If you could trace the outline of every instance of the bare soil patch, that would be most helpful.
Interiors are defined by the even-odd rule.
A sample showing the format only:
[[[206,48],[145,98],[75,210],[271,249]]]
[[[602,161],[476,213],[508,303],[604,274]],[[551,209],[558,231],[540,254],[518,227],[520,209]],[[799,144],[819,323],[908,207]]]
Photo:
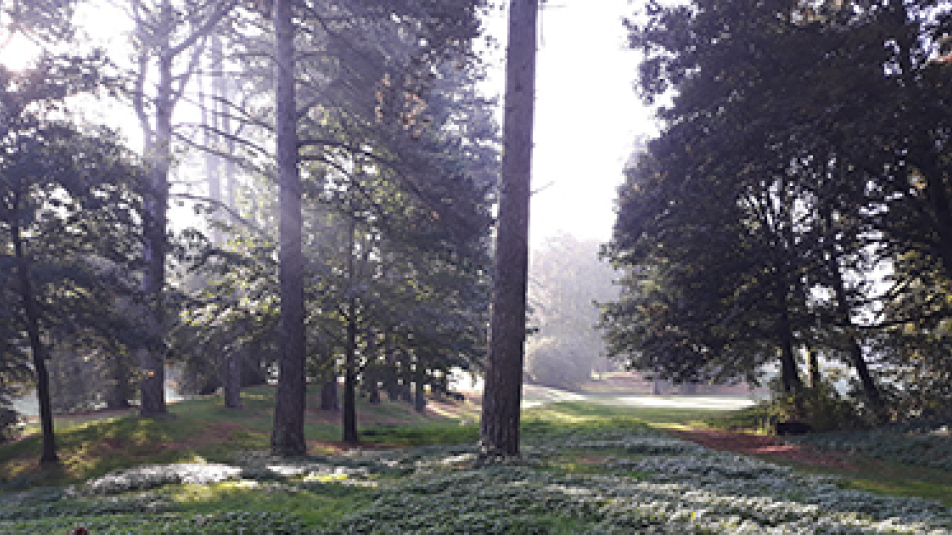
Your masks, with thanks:
[[[731,451],[744,454],[778,458],[810,465],[847,470],[855,469],[848,452],[832,451],[819,451],[809,445],[799,444],[788,444],[780,437],[753,434],[749,433],[702,429],[688,429],[671,432],[676,436],[718,451]]]

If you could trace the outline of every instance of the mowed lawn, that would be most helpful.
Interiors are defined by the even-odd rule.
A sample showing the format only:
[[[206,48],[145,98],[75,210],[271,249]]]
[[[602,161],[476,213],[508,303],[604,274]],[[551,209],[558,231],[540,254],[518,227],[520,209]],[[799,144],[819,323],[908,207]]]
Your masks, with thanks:
[[[644,409],[573,402],[544,405],[524,412],[522,458],[486,463],[478,458],[478,407],[470,402],[433,404],[426,415],[415,414],[406,403],[359,404],[362,447],[349,449],[340,444],[339,413],[308,411],[308,457],[280,460],[267,454],[274,389],[262,387],[245,391],[243,412],[223,409],[220,397],[188,401],[171,406],[172,419],[144,420],[132,414],[60,427],[58,434],[62,468],[40,471],[38,436],[0,447],[0,533],[63,533],[80,525],[95,533],[781,533],[952,533],[952,472],[922,467],[881,477],[881,460],[851,472],[781,464],[725,452],[717,452],[671,436],[664,429],[698,426],[728,414],[692,409]],[[878,480],[879,486],[864,485],[864,480]]]

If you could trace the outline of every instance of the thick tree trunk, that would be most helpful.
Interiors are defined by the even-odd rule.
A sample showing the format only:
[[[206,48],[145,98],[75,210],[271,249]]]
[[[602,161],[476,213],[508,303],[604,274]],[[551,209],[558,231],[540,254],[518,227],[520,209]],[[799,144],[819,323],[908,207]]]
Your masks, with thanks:
[[[47,349],[43,344],[41,339],[39,321],[39,314],[34,297],[29,270],[29,259],[27,258],[19,226],[15,226],[12,230],[12,236],[14,244],[14,253],[16,257],[20,295],[23,305],[35,376],[37,383],[37,393],[42,436],[41,464],[51,464],[59,462],[56,449],[50,388],[49,374],[46,367]]]
[[[146,417],[164,416],[168,413],[165,396],[165,364],[164,331],[165,325],[163,295],[166,276],[165,266],[167,245],[169,183],[168,178],[171,168],[172,156],[171,152],[173,97],[172,57],[167,54],[161,56],[158,65],[159,75],[155,107],[155,129],[152,138],[146,142],[146,155],[151,164],[150,179],[151,190],[145,201],[144,272],[142,284],[142,292],[145,300],[144,321],[145,334],[137,351],[142,377],[140,384],[140,414]]]
[[[167,411],[164,388],[165,365],[164,335],[163,337],[164,320],[162,296],[165,279],[165,262],[167,218],[166,213],[167,187],[155,182],[164,180],[165,174],[159,169],[153,169],[153,195],[159,198],[147,202],[148,220],[146,226],[144,251],[145,269],[142,285],[142,292],[145,299],[143,325],[145,334],[142,338],[137,353],[142,377],[140,383],[140,412],[142,416],[149,417],[165,415]]]
[[[488,362],[486,370],[480,435],[481,451],[484,456],[517,456],[519,452],[519,431],[525,333],[530,182],[534,106],[535,64],[539,0],[510,0],[505,105],[503,124],[503,153],[499,194],[499,216],[497,230]]]
[[[271,442],[272,453],[284,456],[300,456],[305,454],[304,418],[306,399],[305,365],[306,347],[303,278],[301,184],[298,167],[298,144],[294,78],[294,27],[292,17],[292,0],[275,0],[273,10],[275,33],[275,62],[277,156],[280,190],[280,236],[279,269],[281,309],[281,352],[279,366],[279,378]]]

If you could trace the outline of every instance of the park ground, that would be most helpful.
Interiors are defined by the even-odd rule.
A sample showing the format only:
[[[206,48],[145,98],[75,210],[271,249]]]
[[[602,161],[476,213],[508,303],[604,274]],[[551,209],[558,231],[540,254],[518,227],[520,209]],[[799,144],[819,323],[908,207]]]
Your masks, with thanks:
[[[260,386],[245,393],[243,412],[224,409],[218,396],[172,404],[170,420],[145,420],[132,413],[90,413],[58,418],[58,442],[63,463],[53,470],[38,466],[39,442],[35,435],[0,448],[0,533],[61,533],[79,524],[104,534],[158,529],[161,533],[234,533],[253,525],[258,533],[456,533],[464,525],[478,533],[732,533],[737,532],[952,533],[952,470],[904,462],[845,446],[840,450],[766,436],[751,425],[756,408],[745,396],[634,396],[617,393],[581,394],[528,386],[525,395],[523,459],[501,465],[481,466],[476,457],[478,395],[469,395],[465,401],[433,401],[423,415],[398,402],[358,406],[362,444],[357,448],[340,443],[339,413],[309,409],[307,419],[308,458],[287,462],[266,456],[274,389]],[[936,433],[935,459],[945,459],[952,439]]]

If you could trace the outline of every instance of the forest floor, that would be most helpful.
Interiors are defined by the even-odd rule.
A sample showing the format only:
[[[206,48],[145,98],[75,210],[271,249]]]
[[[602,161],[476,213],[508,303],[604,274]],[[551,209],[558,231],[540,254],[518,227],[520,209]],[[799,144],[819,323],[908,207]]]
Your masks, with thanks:
[[[855,455],[832,454],[731,428],[747,426],[749,411],[723,410],[739,400],[730,397],[717,404],[711,396],[666,397],[582,395],[527,388],[527,401],[543,396],[547,401],[522,411],[523,457],[500,465],[478,463],[478,396],[430,403],[425,414],[416,413],[409,403],[384,401],[380,406],[358,399],[359,447],[340,442],[340,412],[309,409],[306,421],[307,457],[281,460],[268,455],[274,388],[260,386],[243,393],[244,411],[223,408],[220,395],[170,405],[170,418],[150,419],[131,413],[102,412],[58,417],[57,442],[62,462],[56,470],[38,467],[39,436],[0,446],[0,534],[61,533],[80,525],[95,533],[157,532],[183,535],[241,533],[520,533],[618,533],[853,532],[952,533],[952,491],[947,483],[950,471],[881,461]],[[317,407],[318,388],[309,393],[308,407]]]
[[[0,446],[0,534],[62,533],[81,525],[92,533],[231,534],[461,533],[723,533],[952,533],[952,491],[946,470],[917,471],[905,464],[894,468],[853,455],[837,465],[809,448],[787,445],[772,437],[704,427],[736,424],[738,413],[692,408],[615,405],[581,400],[546,403],[522,412],[522,457],[483,464],[478,459],[478,406],[472,401],[432,403],[426,414],[417,414],[408,403],[386,401],[377,407],[360,400],[362,442],[358,448],[340,443],[339,413],[307,415],[308,456],[295,459],[274,458],[267,453],[274,391],[259,387],[247,393],[244,412],[224,409],[218,396],[171,405],[172,418],[154,420],[126,414],[64,428],[57,436],[63,462],[59,473],[37,472],[38,436]]]

